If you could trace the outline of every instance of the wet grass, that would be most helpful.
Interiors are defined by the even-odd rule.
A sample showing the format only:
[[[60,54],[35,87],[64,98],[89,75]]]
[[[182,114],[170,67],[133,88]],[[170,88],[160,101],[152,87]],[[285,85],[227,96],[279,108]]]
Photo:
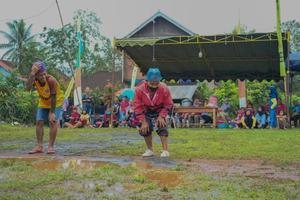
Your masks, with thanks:
[[[127,166],[121,166],[114,164],[104,164],[90,169],[62,168],[50,170],[46,168],[38,167],[32,163],[41,161],[28,162],[15,159],[0,159],[0,199],[26,199],[30,200],[41,199],[126,199],[155,199],[218,199],[222,200],[247,199],[263,200],[300,199],[300,182],[291,180],[275,179],[257,176],[257,177],[234,176],[210,174],[205,174],[196,169],[181,165],[171,168],[142,168],[135,164]],[[170,145],[171,159],[182,159],[186,160],[199,158],[216,159],[259,159],[272,162],[279,165],[285,164],[300,163],[300,131],[296,129],[284,131],[274,130],[233,130],[203,129],[179,129],[170,131]],[[57,139],[58,155],[66,145],[71,145],[76,149],[77,145],[86,144],[78,149],[92,145],[88,153],[82,150],[81,156],[91,153],[95,155],[103,153],[118,155],[134,156],[139,155],[144,151],[145,147],[143,142],[134,129],[60,129]],[[7,125],[0,125],[0,152],[14,152],[20,149],[27,151],[35,144],[35,132],[34,127],[14,127]],[[155,150],[157,154],[161,148],[156,135]],[[106,148],[96,148],[97,145],[102,145]],[[44,136],[48,136],[47,129]]]
[[[300,199],[300,182],[255,178],[250,178],[219,176],[210,176],[197,172],[192,172],[183,168],[177,168],[168,170],[142,169],[132,165],[126,167],[122,167],[111,164],[106,164],[90,170],[75,170],[71,168],[63,170],[49,170],[37,169],[27,162],[23,162],[15,160],[6,160],[0,159],[0,199],[28,199],[32,200],[39,199],[129,199],[198,199],[226,199],[230,200],[235,199]],[[152,179],[146,174],[172,173],[175,177],[177,173],[181,175],[179,183],[170,187],[165,181],[165,185],[158,182],[156,178]]]
[[[280,164],[300,163],[300,129],[282,130],[261,130],[203,129],[172,129],[170,132],[170,150],[172,159],[191,159],[196,158],[219,159],[259,159]],[[141,137],[138,136],[135,129],[60,129],[57,138],[57,144],[63,144],[62,149],[67,143],[76,149],[76,144],[87,144],[98,142],[94,145],[99,145],[99,148],[94,148],[93,155],[100,153],[107,153],[116,155],[139,156],[144,151],[145,147]],[[35,132],[34,127],[13,127],[9,125],[0,125],[0,151],[13,151],[18,149],[29,150],[35,142]],[[161,149],[158,137],[155,135],[156,141],[154,147],[157,155]],[[48,134],[48,129],[45,129],[45,139],[47,142]]]

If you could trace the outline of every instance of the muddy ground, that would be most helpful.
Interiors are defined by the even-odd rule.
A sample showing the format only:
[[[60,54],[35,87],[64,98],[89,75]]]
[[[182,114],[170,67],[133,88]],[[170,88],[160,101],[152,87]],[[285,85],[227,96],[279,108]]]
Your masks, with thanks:
[[[76,179],[72,178],[58,182],[57,186],[61,187],[64,193],[63,197],[67,199],[203,199],[230,199],[231,193],[222,197],[222,190],[218,189],[225,187],[218,182],[223,180],[226,184],[226,194],[229,187],[236,188],[241,184],[241,195],[248,186],[243,184],[250,182],[251,187],[264,187],[264,183],[272,185],[272,182],[276,183],[276,188],[287,187],[283,188],[285,195],[276,197],[276,193],[268,199],[292,199],[300,197],[300,163],[286,164],[279,164],[256,159],[249,160],[231,159],[200,159],[196,158],[178,159],[163,159],[159,157],[159,151],[154,157],[148,158],[143,158],[139,156],[117,156],[112,153],[115,145],[142,145],[143,139],[137,135],[129,133],[107,134],[84,133],[81,138],[89,137],[88,141],[57,141],[55,155],[40,154],[32,155],[26,154],[34,145],[35,141],[7,141],[1,145],[12,146],[17,144],[21,148],[14,148],[0,151],[0,161],[8,162],[11,164],[3,164],[2,168],[7,170],[8,175],[0,172],[0,185],[10,178],[10,169],[4,167],[16,165],[22,163],[34,170],[42,171],[47,173],[58,172],[68,172],[84,174],[83,178]],[[134,169],[129,178],[121,175],[117,182],[107,178],[91,179],[89,172],[95,173],[95,170],[100,170],[108,166],[112,166],[116,167],[120,170],[130,168]],[[10,187],[4,186],[5,192],[0,192],[0,197],[10,198]],[[247,199],[263,199],[269,197],[264,193],[259,196],[248,196],[247,190]],[[52,184],[41,185],[42,190],[49,190],[55,186]],[[233,192],[232,199],[244,199],[239,197],[240,193]],[[171,138],[170,143],[179,142],[184,142],[184,140],[179,141]],[[154,142],[159,143],[158,137],[155,137]],[[49,199],[55,199],[54,196],[49,196]],[[294,193],[290,196],[288,195],[289,191]],[[146,184],[142,188],[139,188],[142,184]],[[262,191],[268,191],[268,187]],[[215,189],[210,192],[210,188]],[[197,191],[200,187],[201,192]],[[199,184],[199,188],[195,185]]]

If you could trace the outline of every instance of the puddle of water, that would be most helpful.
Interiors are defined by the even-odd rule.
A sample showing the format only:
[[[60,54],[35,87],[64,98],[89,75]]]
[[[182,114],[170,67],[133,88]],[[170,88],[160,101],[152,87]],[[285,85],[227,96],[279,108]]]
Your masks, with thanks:
[[[56,170],[61,169],[68,170],[66,169],[79,170],[91,170],[102,166],[108,163],[100,161],[93,161],[78,159],[71,159],[69,160],[49,160],[34,162],[32,164],[33,167],[37,169],[44,170],[44,169],[49,170]]]
[[[155,170],[147,172],[144,175],[149,179],[158,183],[160,185],[158,186],[163,186],[174,187],[180,184],[182,176],[182,173],[175,171],[156,170]]]

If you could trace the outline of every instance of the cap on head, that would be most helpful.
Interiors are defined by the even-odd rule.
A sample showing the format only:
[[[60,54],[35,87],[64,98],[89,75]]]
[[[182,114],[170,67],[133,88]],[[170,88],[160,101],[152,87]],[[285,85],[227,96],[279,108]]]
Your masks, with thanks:
[[[38,73],[46,72],[47,70],[45,63],[42,61],[37,61],[32,65],[35,65],[39,67],[39,69]]]
[[[146,75],[146,80],[149,81],[160,81],[162,78],[161,73],[159,69],[154,67],[150,67],[148,70],[147,74]]]

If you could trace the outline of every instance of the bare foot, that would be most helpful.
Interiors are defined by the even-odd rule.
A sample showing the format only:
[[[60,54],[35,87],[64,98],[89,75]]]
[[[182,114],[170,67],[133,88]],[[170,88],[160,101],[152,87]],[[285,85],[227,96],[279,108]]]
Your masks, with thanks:
[[[39,145],[38,145],[35,147],[30,151],[27,153],[32,154],[43,153],[43,147]]]

